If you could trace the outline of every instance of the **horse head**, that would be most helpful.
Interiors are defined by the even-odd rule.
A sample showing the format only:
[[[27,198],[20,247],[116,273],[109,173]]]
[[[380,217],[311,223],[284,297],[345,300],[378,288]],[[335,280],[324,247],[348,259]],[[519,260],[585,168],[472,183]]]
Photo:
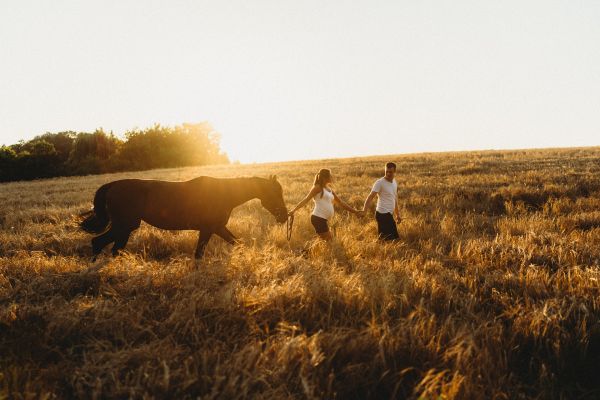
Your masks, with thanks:
[[[288,217],[288,212],[283,197],[283,192],[282,187],[275,176],[272,176],[267,179],[261,179],[261,189],[259,198],[263,207],[269,211],[276,219],[277,222],[282,223],[286,222]]]

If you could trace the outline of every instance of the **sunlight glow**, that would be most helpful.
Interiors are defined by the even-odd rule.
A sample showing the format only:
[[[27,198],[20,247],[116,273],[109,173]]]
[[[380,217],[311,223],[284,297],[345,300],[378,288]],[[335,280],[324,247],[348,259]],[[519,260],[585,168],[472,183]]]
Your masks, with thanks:
[[[222,135],[223,148],[233,160],[249,162],[448,150],[581,146],[597,145],[600,124],[600,53],[597,45],[600,34],[600,2],[592,1],[547,3],[541,0],[482,2],[467,0],[452,2],[323,2],[262,1],[257,3],[186,1],[172,3],[129,1],[108,3],[63,0],[55,2],[1,2],[0,13],[0,143],[9,144],[44,133],[70,130],[91,132],[101,127],[118,135],[132,129],[149,127],[156,123],[169,126],[207,121]]]

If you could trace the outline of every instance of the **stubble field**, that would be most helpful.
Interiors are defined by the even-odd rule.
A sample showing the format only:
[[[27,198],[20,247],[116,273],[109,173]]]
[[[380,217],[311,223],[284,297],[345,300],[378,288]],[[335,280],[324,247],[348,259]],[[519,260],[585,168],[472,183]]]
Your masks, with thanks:
[[[600,398],[600,148],[428,154],[251,165],[235,165],[163,170],[0,184],[0,398],[203,398],[207,399],[272,398],[554,399]],[[213,236],[201,264],[195,266],[192,257],[198,234],[191,231],[162,231],[144,224],[133,235],[123,255],[113,259],[106,248],[98,270],[90,269],[90,236],[77,228],[77,215],[89,209],[95,190],[103,183],[127,177],[185,180],[201,175],[222,177],[278,175],[289,208],[306,194],[319,167],[333,170],[336,192],[351,205],[360,208],[374,181],[382,175],[385,161],[396,161],[402,219],[399,243],[378,244],[373,216],[359,218],[338,209],[334,222],[335,239],[331,247],[314,241],[309,205],[297,213],[291,242],[286,241],[285,231],[256,199],[234,210],[228,228],[243,241],[236,248]]]

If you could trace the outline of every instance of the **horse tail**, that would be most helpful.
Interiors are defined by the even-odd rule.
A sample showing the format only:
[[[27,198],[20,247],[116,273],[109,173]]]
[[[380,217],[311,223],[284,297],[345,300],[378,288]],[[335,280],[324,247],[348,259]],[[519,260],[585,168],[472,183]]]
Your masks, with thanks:
[[[96,192],[94,199],[94,209],[80,215],[82,219],[79,226],[86,232],[96,234],[101,233],[105,231],[110,221],[106,206],[106,194],[113,182],[111,182],[100,187]]]

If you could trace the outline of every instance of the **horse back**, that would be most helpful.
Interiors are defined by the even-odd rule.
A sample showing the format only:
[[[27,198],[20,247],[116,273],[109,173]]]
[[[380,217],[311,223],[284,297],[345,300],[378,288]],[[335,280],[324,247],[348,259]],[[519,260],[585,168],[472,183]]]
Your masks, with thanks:
[[[107,196],[107,203],[111,219],[117,218],[131,224],[139,224],[139,220],[143,220],[157,227],[165,229],[199,229],[203,226],[226,223],[231,211],[227,205],[227,185],[219,179],[208,177],[200,177],[190,181],[178,182],[154,180],[128,179],[113,182]]]

